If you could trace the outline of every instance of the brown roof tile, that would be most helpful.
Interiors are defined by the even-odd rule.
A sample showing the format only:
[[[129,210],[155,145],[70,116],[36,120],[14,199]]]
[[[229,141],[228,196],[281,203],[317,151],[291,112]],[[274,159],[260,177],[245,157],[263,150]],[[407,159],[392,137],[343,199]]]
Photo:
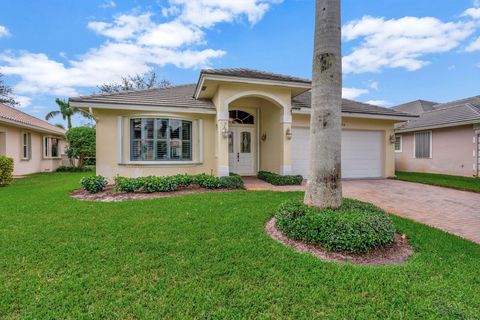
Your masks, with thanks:
[[[21,126],[25,126],[32,127],[32,129],[37,129],[41,131],[45,131],[49,132],[53,134],[58,134],[63,135],[66,131],[45,121],[32,116],[21,111],[3,104],[0,104],[0,124],[2,120],[15,123]]]

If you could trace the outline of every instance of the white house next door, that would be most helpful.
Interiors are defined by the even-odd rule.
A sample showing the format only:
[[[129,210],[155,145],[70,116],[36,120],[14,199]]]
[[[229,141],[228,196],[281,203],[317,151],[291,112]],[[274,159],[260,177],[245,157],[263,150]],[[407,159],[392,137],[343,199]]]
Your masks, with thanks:
[[[241,175],[255,175],[255,129],[251,127],[235,126],[230,126],[229,135],[229,171]]]

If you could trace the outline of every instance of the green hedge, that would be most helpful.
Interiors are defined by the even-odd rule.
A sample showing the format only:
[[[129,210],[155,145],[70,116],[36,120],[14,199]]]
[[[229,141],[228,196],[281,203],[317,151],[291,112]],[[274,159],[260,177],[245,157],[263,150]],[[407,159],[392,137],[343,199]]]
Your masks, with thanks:
[[[228,189],[242,189],[244,186],[242,178],[238,175],[234,175],[226,177],[217,177],[205,174],[193,175],[180,174],[180,175],[160,177],[152,176],[135,178],[117,177],[115,179],[115,190],[125,192],[145,192],[149,193],[158,192],[170,192],[189,187],[190,185],[195,184],[203,188],[212,189],[219,189],[223,188]]]
[[[90,172],[94,171],[94,167],[80,166],[81,167],[65,166],[61,166],[56,169],[56,172]]]
[[[370,204],[345,198],[342,205],[339,209],[318,209],[307,206],[300,201],[288,201],[282,204],[275,215],[277,227],[289,238],[304,241],[310,244],[319,245],[330,251],[356,253],[365,253],[374,248],[389,245],[394,241],[395,228],[388,214],[383,210]]]
[[[0,187],[9,185],[13,180],[13,177],[14,163],[13,159],[5,156],[0,156]]]
[[[278,175],[278,174],[266,171],[259,171],[257,175],[258,178],[267,182],[273,185],[279,186],[294,185],[301,185],[304,178],[300,175]]]
[[[98,175],[99,176],[83,177],[80,181],[80,183],[83,189],[84,189],[90,193],[97,193],[101,191],[105,188],[107,184],[107,180],[102,176]]]

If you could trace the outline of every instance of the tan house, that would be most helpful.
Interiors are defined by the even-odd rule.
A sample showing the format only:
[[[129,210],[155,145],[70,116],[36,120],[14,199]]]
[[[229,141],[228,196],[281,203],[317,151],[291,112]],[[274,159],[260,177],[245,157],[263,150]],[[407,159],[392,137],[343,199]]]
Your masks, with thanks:
[[[65,148],[65,143],[64,138],[65,130],[50,124],[16,109],[0,103],[0,155],[5,155],[14,159],[14,175],[19,176],[39,172],[47,172],[56,170],[62,163],[61,156]]]
[[[442,104],[420,100],[394,107],[395,110],[419,115],[418,119],[412,120],[397,126],[395,147],[396,157],[396,168],[400,171],[437,173],[473,177],[480,177],[480,96],[469,98]]]
[[[255,175],[260,169],[282,174],[308,174],[310,106],[310,80],[247,69],[202,70],[197,84],[184,85],[161,89],[156,89],[70,98],[71,105],[90,110],[97,122],[97,173],[111,179],[117,175],[133,177],[151,175],[171,175],[181,173],[197,174],[202,173],[224,176],[232,172],[242,175]],[[411,119],[411,115],[393,110],[347,100],[343,100],[342,110],[343,121],[342,148],[342,169],[344,178],[375,178],[394,176],[394,124]]]

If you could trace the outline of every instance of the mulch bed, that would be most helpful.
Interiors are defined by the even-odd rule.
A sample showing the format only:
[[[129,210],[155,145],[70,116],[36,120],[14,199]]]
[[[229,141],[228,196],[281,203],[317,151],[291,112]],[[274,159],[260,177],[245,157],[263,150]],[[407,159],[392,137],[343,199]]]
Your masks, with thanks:
[[[304,242],[290,239],[283,235],[281,231],[277,229],[275,225],[276,221],[274,217],[265,224],[266,232],[274,239],[292,248],[296,251],[302,253],[309,253],[321,260],[340,263],[349,263],[359,265],[365,265],[376,266],[401,264],[405,263],[414,252],[412,248],[408,243],[406,237],[398,234],[395,235],[394,243],[390,247],[378,248],[373,250],[365,254],[357,254],[330,252],[321,247],[308,244]]]
[[[81,189],[76,190],[70,193],[70,197],[81,200],[104,202],[117,202],[133,200],[142,200],[160,198],[173,197],[194,194],[198,194],[214,192],[238,191],[231,189],[208,189],[202,188],[196,185],[190,185],[192,186],[173,192],[159,192],[153,193],[137,192],[133,193],[119,192],[115,191],[112,186],[107,186],[103,191],[93,194]]]

